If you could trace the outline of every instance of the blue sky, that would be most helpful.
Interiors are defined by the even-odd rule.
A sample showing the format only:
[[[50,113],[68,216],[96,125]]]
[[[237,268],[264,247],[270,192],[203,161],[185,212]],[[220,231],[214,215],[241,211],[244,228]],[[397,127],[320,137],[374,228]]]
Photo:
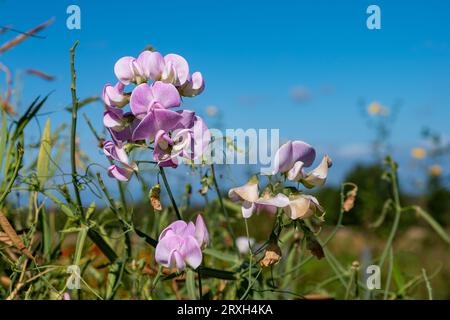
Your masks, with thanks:
[[[115,81],[113,67],[116,60],[124,55],[136,55],[149,43],[163,53],[178,53],[186,57],[192,70],[201,70],[206,80],[206,90],[200,97],[185,100],[184,105],[203,115],[208,104],[217,106],[223,115],[224,126],[230,128],[280,128],[283,139],[302,139],[316,146],[321,153],[327,152],[335,156],[335,179],[341,176],[350,163],[368,157],[364,149],[372,135],[361,115],[357,102],[361,97],[367,101],[377,100],[388,107],[400,99],[402,106],[393,130],[392,141],[400,158],[407,162],[410,147],[420,144],[420,128],[429,126],[448,137],[450,113],[450,2],[438,0],[428,1],[367,1],[361,0],[327,1],[57,1],[21,2],[10,0],[0,0],[0,25],[12,25],[17,29],[26,30],[54,16],[55,23],[41,33],[46,39],[30,39],[0,57],[1,61],[14,70],[35,68],[56,76],[54,83],[28,77],[23,79],[24,103],[31,101],[37,95],[55,90],[43,112],[50,112],[54,123],[69,121],[70,115],[62,110],[70,101],[69,49],[77,38],[80,42],[77,53],[78,93],[80,98],[100,94],[104,83]],[[373,31],[366,28],[366,9],[372,3],[381,7],[382,29]],[[81,30],[67,30],[66,25],[66,9],[72,3],[81,7]],[[97,127],[101,127],[102,104],[94,104],[85,109]],[[311,98],[301,103],[293,101],[290,92],[298,86],[308,91]],[[83,124],[79,124],[83,143],[87,149],[95,143]],[[12,33],[0,34],[0,44],[12,37]]]

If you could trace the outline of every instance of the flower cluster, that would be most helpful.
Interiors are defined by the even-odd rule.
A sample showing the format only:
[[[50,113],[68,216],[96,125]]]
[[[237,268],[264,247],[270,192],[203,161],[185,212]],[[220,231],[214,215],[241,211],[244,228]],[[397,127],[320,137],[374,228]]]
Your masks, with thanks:
[[[136,145],[146,147],[153,142],[153,160],[163,167],[178,167],[178,156],[190,160],[198,159],[203,154],[211,139],[210,133],[204,121],[191,110],[172,110],[181,106],[182,97],[193,97],[200,94],[204,89],[204,81],[201,72],[190,73],[187,61],[182,57],[176,54],[170,54],[163,56],[158,52],[144,51],[136,58],[129,56],[120,58],[115,64],[114,71],[118,81],[114,86],[108,83],[104,87],[102,97],[106,107],[103,120],[104,125],[110,133],[112,140],[104,142],[104,152],[115,164],[111,165],[108,171],[111,176],[122,181],[127,181],[134,171],[138,170],[137,165],[129,161],[127,150]],[[125,92],[126,86],[135,85],[130,92]],[[126,112],[123,108],[129,104],[131,110]]]
[[[155,256],[156,260],[160,265],[171,268],[176,268],[179,270],[183,270],[188,265],[194,269],[200,266],[202,259],[202,250],[209,242],[209,235],[204,221],[201,215],[198,214],[195,225],[191,222],[187,223],[182,220],[175,221],[162,231],[159,237],[159,241],[156,247]]]
[[[295,188],[283,188],[283,185],[267,186],[260,195],[257,177],[253,177],[244,185],[229,190],[229,197],[232,201],[240,203],[243,217],[247,218],[251,217],[254,212],[266,211],[275,214],[278,208],[282,208],[286,215],[293,220],[309,218],[314,215],[317,211],[322,212],[324,211],[315,197],[304,194]],[[289,141],[281,146],[274,156],[274,163],[272,175],[281,174],[288,180],[301,183],[308,188],[312,188],[318,186],[322,186],[326,180],[329,167],[332,165],[331,159],[325,155],[319,165],[310,172],[306,172],[305,168],[310,167],[314,162],[316,155],[315,149],[308,144],[302,141]]]

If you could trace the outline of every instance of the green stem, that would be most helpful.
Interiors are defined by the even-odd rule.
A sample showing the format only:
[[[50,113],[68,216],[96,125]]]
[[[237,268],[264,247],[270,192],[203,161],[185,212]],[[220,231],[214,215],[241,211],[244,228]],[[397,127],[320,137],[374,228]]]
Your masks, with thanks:
[[[174,209],[178,220],[183,220],[182,216],[179,210],[174,198],[169,184],[166,177],[165,172],[163,167],[160,167],[160,173],[163,180],[163,182],[167,191],[173,207]]]
[[[5,189],[0,197],[0,205],[2,204],[6,197],[9,193],[18,175],[19,170],[21,166],[23,157],[23,149],[20,143],[17,146],[16,163],[12,176],[7,184]]]
[[[81,198],[79,190],[77,169],[76,168],[76,132],[77,122],[78,100],[76,94],[76,84],[75,59],[75,50],[78,44],[78,41],[76,41],[70,51],[71,78],[72,109],[71,139],[70,142],[71,149],[70,150],[71,167],[72,181],[76,198],[78,209],[79,215],[84,216]]]
[[[228,231],[233,241],[233,248],[237,251],[238,251],[236,243],[236,238],[235,236],[230,222],[231,220],[227,210],[226,210],[220,190],[216,177],[215,169],[214,164],[211,164],[210,166],[213,182],[217,195],[221,209],[224,215],[227,220],[227,225]]]
[[[198,271],[197,269],[198,279],[199,295],[199,299],[202,300],[203,300],[202,283],[202,281],[200,269]]]
[[[250,257],[249,256],[249,261],[248,280],[248,290],[250,290],[251,282],[253,258],[253,252],[250,241],[250,237],[248,225],[248,219],[244,219],[245,223],[246,234],[248,242]]]
[[[393,241],[397,232],[401,216],[402,209],[401,207],[399,195],[398,182],[396,172],[395,164],[391,161],[390,163],[391,169],[392,190],[394,199],[395,216],[394,220],[387,243],[383,252],[380,259],[380,268],[382,267],[393,243]]]

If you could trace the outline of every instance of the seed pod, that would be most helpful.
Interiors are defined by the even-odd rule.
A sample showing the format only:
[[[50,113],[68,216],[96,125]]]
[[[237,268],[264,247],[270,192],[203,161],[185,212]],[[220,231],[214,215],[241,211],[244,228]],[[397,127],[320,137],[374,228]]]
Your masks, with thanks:
[[[156,185],[152,187],[149,193],[149,197],[150,203],[154,210],[157,211],[161,211],[162,209],[162,205],[160,199],[160,193],[161,191],[160,184],[156,184]]]
[[[318,258],[319,260],[323,258],[325,256],[324,253],[322,246],[320,244],[314,236],[308,236],[307,239],[307,247],[309,251],[310,249],[311,254]]]
[[[358,188],[357,186],[352,184],[353,186],[351,190],[347,192],[345,198],[342,208],[344,212],[349,212],[354,206],[355,201],[356,199]]]
[[[260,261],[260,265],[263,267],[268,267],[276,264],[280,261],[282,257],[282,253],[280,248],[277,244],[276,242],[270,242],[267,248],[266,247],[264,258]]]

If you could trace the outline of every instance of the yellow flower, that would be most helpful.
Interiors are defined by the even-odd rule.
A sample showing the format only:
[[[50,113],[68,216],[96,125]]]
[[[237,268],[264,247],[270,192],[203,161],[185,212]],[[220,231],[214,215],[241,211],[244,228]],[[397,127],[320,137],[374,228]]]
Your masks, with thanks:
[[[369,104],[368,108],[368,112],[370,115],[374,115],[379,114],[382,109],[382,107],[380,103],[378,102],[373,102]]]
[[[436,164],[429,167],[429,174],[432,176],[436,177],[441,175],[442,173],[442,167],[440,165]]]
[[[413,148],[411,151],[411,156],[416,159],[422,159],[426,157],[426,150],[422,148],[418,147],[417,148]]]

